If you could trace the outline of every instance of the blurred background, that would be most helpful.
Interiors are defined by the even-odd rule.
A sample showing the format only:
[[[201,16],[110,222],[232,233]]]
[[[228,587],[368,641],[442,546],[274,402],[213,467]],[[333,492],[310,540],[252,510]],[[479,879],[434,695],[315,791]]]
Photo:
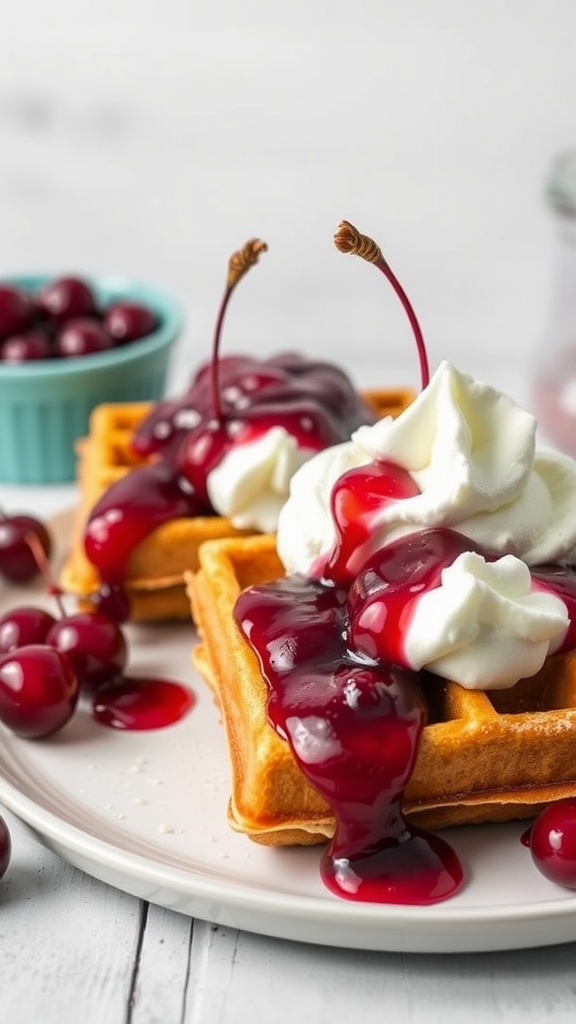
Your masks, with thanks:
[[[345,217],[376,238],[411,297],[426,335],[432,367],[445,357],[525,398],[532,355],[543,339],[547,323],[554,227],[544,200],[544,185],[553,154],[576,142],[576,5],[569,0],[354,0],[209,0],[50,0],[23,0],[4,12],[0,43],[0,271],[127,272],[163,285],[184,300],[189,320],[172,368],[171,391],[208,352],[229,254],[252,235],[266,239],[270,251],[239,289],[230,308],[223,344],[226,351],[248,350],[263,356],[287,347],[344,361],[362,384],[418,384],[418,368],[409,328],[385,279],[361,261],[338,255],[331,242],[336,223]]]

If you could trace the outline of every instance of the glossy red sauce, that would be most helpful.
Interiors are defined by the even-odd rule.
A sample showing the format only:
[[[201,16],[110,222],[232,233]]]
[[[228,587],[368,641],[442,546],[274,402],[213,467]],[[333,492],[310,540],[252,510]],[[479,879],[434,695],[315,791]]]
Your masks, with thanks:
[[[190,711],[195,702],[193,693],[179,683],[162,679],[125,677],[120,681],[101,686],[93,697],[93,716],[100,724],[116,729],[128,731],[141,731],[163,728],[176,723]]]
[[[235,617],[259,656],[270,689],[268,712],[272,726],[288,741],[302,772],[334,809],[336,833],[322,858],[321,875],[328,888],[347,899],[393,903],[430,904],[455,894],[463,883],[463,871],[456,855],[445,841],[410,825],[401,812],[402,793],[414,764],[425,714],[416,675],[395,666],[359,663],[346,648],[346,591],[289,576],[273,584],[244,591],[236,604]]]
[[[335,835],[322,857],[321,875],[329,889],[348,899],[410,904],[430,904],[455,894],[463,883],[463,871],[455,853],[442,838],[413,827],[401,813],[402,795],[413,769],[424,719],[418,674],[400,666],[405,664],[403,637],[420,595],[439,585],[441,572],[465,551],[476,551],[489,561],[499,557],[452,530],[439,528],[411,534],[371,553],[359,567],[355,564],[359,550],[366,556],[372,516],[384,503],[418,493],[399,467],[381,463],[345,474],[334,488],[332,507],[338,535],[332,552],[315,567],[316,580],[294,575],[241,593],[234,614],[246,638],[256,652],[269,688],[268,715],[273,728],[288,741],[301,771],[332,807],[336,821]],[[571,568],[543,567],[533,573],[534,585],[554,592],[566,602],[573,623],[576,619],[576,574]],[[576,636],[571,625],[563,647],[574,646]]]
[[[209,363],[200,371],[184,398],[159,403],[134,435],[133,446],[138,456],[155,459],[151,464],[134,470],[109,488],[92,510],[85,532],[85,552],[105,584],[120,584],[125,577],[128,561],[134,548],[158,527],[175,518],[214,515],[207,493],[207,476],[234,445],[255,441],[273,426],[281,426],[296,439],[299,446],[315,451],[346,439],[360,424],[373,422],[374,416],[339,368],[290,354],[260,361],[238,356],[220,361],[223,419],[214,420]]]

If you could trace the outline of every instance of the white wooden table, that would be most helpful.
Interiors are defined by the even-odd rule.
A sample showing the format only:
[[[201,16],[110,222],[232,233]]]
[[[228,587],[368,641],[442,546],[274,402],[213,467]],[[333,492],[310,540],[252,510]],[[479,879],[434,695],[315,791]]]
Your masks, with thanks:
[[[516,952],[440,956],[352,951],[293,943],[226,929],[149,905],[90,878],[50,853],[10,814],[5,815],[12,832],[14,849],[11,867],[0,887],[0,1020],[15,1024],[234,1024],[249,1017],[285,1024],[332,1024],[356,1019],[373,1022],[389,1019],[398,1024],[425,1021],[434,1024],[458,1024],[464,1019],[482,1022],[573,1022],[576,1009],[576,944]]]
[[[369,269],[333,253],[330,238],[337,221],[346,216],[379,239],[415,304],[427,338],[433,367],[443,357],[524,399],[532,355],[546,321],[551,228],[540,197],[552,153],[575,142],[569,104],[576,91],[576,6],[568,0],[469,3],[420,0],[362,0],[361,5],[297,0],[204,3],[128,0],[90,5],[51,0],[49,27],[41,4],[13,5],[2,26],[0,65],[0,223],[2,227],[2,273],[24,270],[118,271],[153,280],[181,296],[189,316],[173,381],[206,356],[228,255],[248,237],[262,235],[271,251],[235,299],[225,338],[225,349],[265,355],[289,347],[337,359],[354,370],[359,385],[417,383],[413,350],[397,301]],[[574,1022],[576,1012],[576,944],[519,952],[438,956],[367,953],[291,943],[232,931],[147,905],[83,874],[52,854],[8,812],[13,841],[12,865],[0,885],[0,1024],[233,1024],[246,1019],[296,1024],[360,1021],[427,1022]],[[48,515],[73,503],[71,487],[41,491],[0,486],[0,503]]]
[[[282,1024],[332,1024],[356,1018],[367,1021],[393,1020],[396,1024],[474,1021],[508,1021],[520,1024],[573,1021],[576,1010],[576,943],[518,951],[437,956],[356,951],[291,942],[225,928],[151,905],[92,878],[52,854],[12,813],[2,811],[14,841],[10,868],[0,884],[0,1021],[12,1024],[214,1024],[235,1024],[249,1016]],[[0,485],[0,503],[10,509],[26,509],[46,517],[70,504],[76,494],[72,486],[43,488]]]

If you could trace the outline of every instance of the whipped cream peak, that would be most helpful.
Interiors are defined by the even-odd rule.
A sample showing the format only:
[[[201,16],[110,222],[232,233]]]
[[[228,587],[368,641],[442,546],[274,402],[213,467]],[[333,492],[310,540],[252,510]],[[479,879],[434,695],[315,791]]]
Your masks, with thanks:
[[[568,614],[564,602],[554,594],[533,586],[530,571],[525,563],[514,556],[507,555],[495,561],[487,561],[477,552],[464,552],[451,565],[442,570],[440,585],[425,592],[416,601],[404,634],[403,644],[407,666],[416,669],[426,668],[434,673],[456,681],[465,687],[486,689],[510,687],[522,678],[532,676],[540,669],[551,650],[556,650],[568,627]]]
[[[288,501],[280,513],[278,528],[278,551],[286,570],[316,577],[338,541],[330,498],[334,485],[347,471],[376,462],[391,461],[409,473],[420,492],[400,500],[387,500],[371,510],[369,535],[356,548],[349,571],[356,572],[371,554],[385,543],[412,532],[438,526],[451,527],[495,554],[513,554],[530,564],[576,557],[576,462],[555,452],[535,452],[536,421],[534,417],[497,390],[457,371],[449,362],[442,362],[428,385],[402,414],[354,431],[351,441],[319,453],[293,477]]]
[[[360,427],[352,436],[353,441],[372,459],[386,459],[397,463],[412,474],[422,492],[412,506],[421,507],[423,516],[434,507],[436,515],[441,507],[448,516],[456,508],[458,519],[475,512],[495,509],[513,499],[527,481],[534,456],[536,421],[534,417],[496,389],[458,371],[450,363],[443,361],[427,386],[401,416],[380,421],[371,428]]]
[[[314,454],[314,449],[301,447],[296,437],[282,426],[274,426],[252,441],[230,447],[221,460],[209,473],[207,479],[207,491],[212,506],[219,514],[228,518],[237,529],[250,528],[265,533],[275,532],[279,513],[288,496],[290,479],[302,464]]]

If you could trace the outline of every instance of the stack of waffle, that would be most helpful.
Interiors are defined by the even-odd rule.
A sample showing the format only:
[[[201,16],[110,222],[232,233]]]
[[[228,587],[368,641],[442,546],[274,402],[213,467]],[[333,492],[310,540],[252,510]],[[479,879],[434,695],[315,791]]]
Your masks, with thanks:
[[[533,817],[547,802],[576,794],[576,652],[550,657],[541,672],[507,690],[484,692],[467,690],[455,683],[431,676],[423,683],[429,715],[421,737],[415,770],[405,792],[404,809],[415,823],[432,828],[461,824]],[[231,826],[264,844],[321,843],[332,834],[334,823],[328,805],[303,777],[286,742],[277,737],[266,716],[267,690],[256,656],[235,625],[233,609],[241,589],[274,580],[284,574],[272,537],[230,538],[204,545],[200,553],[200,571],[188,578],[188,590],[201,641],[194,653],[195,664],[210,686],[221,709],[231,757],[232,785],[229,814]]]
[[[189,618],[190,610],[184,584],[184,572],[197,570],[199,548],[205,541],[233,536],[246,536],[247,531],[236,530],[228,519],[216,516],[175,519],[159,527],[134,549],[129,562],[124,585],[129,600],[133,620],[147,621]],[[92,509],[107,489],[131,470],[144,464],[131,451],[131,439],[136,429],[151,409],[150,403],[100,405],[91,416],[89,435],[78,443],[78,481],[80,492],[80,502],[76,517],[70,555],[64,566],[60,581],[65,590],[85,599],[97,591],[101,582],[97,571],[85,555],[83,541],[84,526]],[[396,415],[406,408],[414,396],[408,390],[367,391],[364,397],[377,416]]]

